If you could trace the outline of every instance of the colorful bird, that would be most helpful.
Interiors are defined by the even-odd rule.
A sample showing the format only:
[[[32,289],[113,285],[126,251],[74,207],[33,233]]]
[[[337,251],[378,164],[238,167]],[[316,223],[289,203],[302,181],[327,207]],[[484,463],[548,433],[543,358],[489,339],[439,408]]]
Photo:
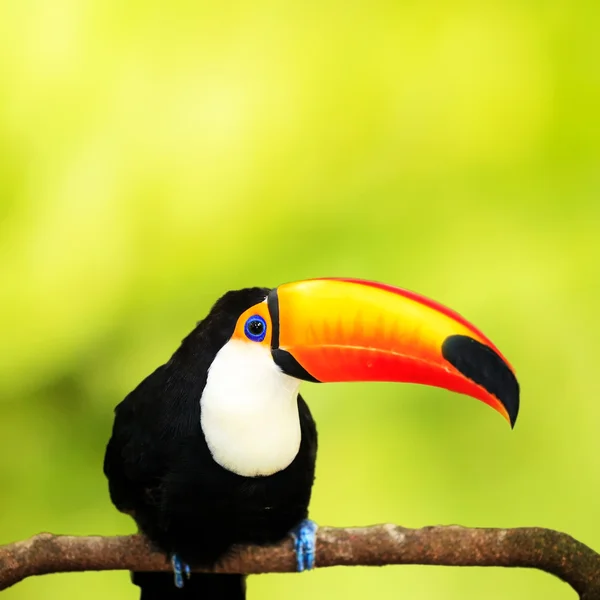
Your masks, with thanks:
[[[112,436],[106,448],[104,467],[114,505],[134,518],[141,532],[172,559],[175,580],[166,573],[133,573],[133,580],[141,589],[141,600],[187,598],[238,600],[245,598],[245,577],[240,575],[190,574],[189,565],[213,565],[236,544],[270,544],[293,535],[299,570],[310,569],[315,565],[316,524],[307,519],[315,468],[318,435],[309,408],[299,393],[300,382],[409,382],[434,386],[469,395],[490,405],[514,425],[519,409],[519,386],[512,367],[487,337],[458,314],[427,298],[389,285],[353,279],[312,279],[282,285],[276,288],[251,288],[227,292],[189,335],[167,363],[159,367],[117,406]]]

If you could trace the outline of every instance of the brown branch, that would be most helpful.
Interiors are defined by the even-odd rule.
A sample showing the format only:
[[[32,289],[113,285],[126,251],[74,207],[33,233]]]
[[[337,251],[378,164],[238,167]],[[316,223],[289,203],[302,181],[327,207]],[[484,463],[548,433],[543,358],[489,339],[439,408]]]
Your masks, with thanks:
[[[544,528],[482,529],[446,526],[411,529],[393,525],[380,525],[364,528],[319,528],[317,545],[317,561],[319,567],[346,565],[379,566],[393,564],[524,567],[535,568],[553,574],[572,586],[583,600],[600,600],[600,555],[585,545],[566,534]],[[161,571],[170,570],[170,566],[164,555],[151,548],[146,539],[140,536],[105,537],[93,536],[88,537],[60,536],[43,533],[26,540],[0,547],[0,591],[30,576],[61,572],[93,570],[128,570]],[[223,561],[211,572],[228,573],[295,572],[295,559],[290,539],[271,547],[245,547]]]

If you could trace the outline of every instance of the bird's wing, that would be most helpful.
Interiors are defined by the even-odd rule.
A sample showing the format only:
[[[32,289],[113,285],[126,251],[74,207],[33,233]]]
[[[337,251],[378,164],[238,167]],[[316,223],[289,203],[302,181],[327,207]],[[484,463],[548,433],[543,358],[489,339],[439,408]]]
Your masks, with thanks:
[[[160,442],[163,432],[161,428],[161,397],[164,379],[164,367],[160,367],[149,376],[116,407],[112,435],[107,445],[104,462],[104,472],[108,480],[111,499],[120,511],[133,515],[142,507],[158,506],[161,500],[161,483],[167,468],[164,447]]]

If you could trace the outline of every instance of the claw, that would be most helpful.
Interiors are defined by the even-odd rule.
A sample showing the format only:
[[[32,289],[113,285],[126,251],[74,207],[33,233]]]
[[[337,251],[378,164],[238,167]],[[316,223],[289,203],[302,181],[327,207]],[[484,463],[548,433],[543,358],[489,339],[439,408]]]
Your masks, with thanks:
[[[191,575],[191,571],[190,566],[182,561],[178,554],[174,553],[171,557],[171,562],[173,570],[174,576],[174,583],[177,588],[184,588],[184,573],[186,579],[189,579]]]
[[[294,540],[294,544],[297,560],[297,570],[300,572],[313,569],[315,565],[316,541],[316,534],[318,527],[316,523],[306,518],[296,527],[290,532]]]

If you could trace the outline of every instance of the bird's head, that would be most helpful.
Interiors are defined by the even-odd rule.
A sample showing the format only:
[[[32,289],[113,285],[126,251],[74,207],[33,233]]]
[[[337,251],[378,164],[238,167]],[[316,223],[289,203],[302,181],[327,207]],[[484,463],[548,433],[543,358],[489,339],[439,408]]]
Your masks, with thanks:
[[[206,373],[206,382],[200,398],[201,422],[206,441],[215,461],[228,470],[244,476],[269,475],[288,467],[299,451],[302,436],[297,402],[300,382],[340,382],[363,381],[409,382],[441,387],[477,398],[497,410],[514,426],[519,406],[519,387],[512,368],[491,341],[459,315],[432,301],[413,293],[382,284],[348,279],[315,279],[285,284],[273,289],[253,288],[226,293],[215,305],[208,316],[186,340],[177,354],[196,373]]]
[[[512,367],[495,346],[484,334],[457,313],[420,295],[384,284],[352,279],[311,279],[282,285],[269,291],[265,297],[242,312],[237,321],[230,341],[251,356],[272,362],[271,366],[297,380],[326,383],[331,382],[374,381],[418,383],[443,388],[473,397],[489,405],[502,414],[513,427],[519,411],[519,386]]]

